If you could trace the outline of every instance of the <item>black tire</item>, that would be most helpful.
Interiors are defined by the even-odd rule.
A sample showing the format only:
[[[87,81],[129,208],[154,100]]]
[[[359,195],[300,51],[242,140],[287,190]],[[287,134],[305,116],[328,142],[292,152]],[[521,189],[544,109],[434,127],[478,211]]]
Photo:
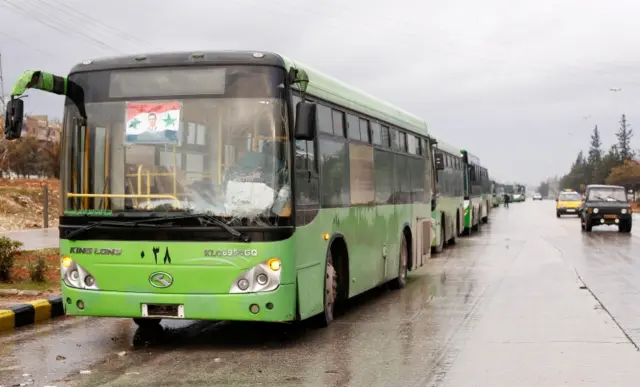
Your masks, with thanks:
[[[592,222],[588,219],[586,219],[584,223],[585,231],[587,232],[591,232],[593,227]]]
[[[459,216],[460,215],[456,214],[455,228],[452,236],[447,242],[448,245],[455,245],[457,242],[457,238],[459,231]]]
[[[133,318],[133,320],[136,325],[142,329],[146,329],[158,327],[163,319],[155,318]]]
[[[406,282],[408,270],[409,252],[407,242],[403,232],[401,235],[401,245],[399,253],[399,270],[398,277],[394,279],[390,282],[390,287],[393,289],[401,289],[406,286]]]
[[[335,269],[331,251],[329,248],[326,259],[325,270],[325,279],[323,289],[323,302],[324,308],[323,312],[316,316],[316,324],[320,327],[327,327],[334,321],[335,313],[335,306],[338,295],[338,273]]]
[[[630,233],[632,228],[632,222],[630,221],[628,222],[620,223],[618,227],[618,231],[622,233]]]
[[[476,217],[478,216],[477,212],[475,212],[473,213],[472,224],[472,230],[475,232],[479,230],[480,222],[480,220]],[[477,222],[474,226],[473,224],[473,221],[476,220],[477,218],[478,224]]]
[[[556,214],[557,218],[560,218],[561,216],[560,212],[557,211]]]

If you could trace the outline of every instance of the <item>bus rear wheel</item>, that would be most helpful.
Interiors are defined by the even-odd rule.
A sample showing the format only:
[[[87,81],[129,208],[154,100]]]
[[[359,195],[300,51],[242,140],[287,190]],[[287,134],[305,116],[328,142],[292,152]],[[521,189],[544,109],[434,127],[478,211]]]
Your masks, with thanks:
[[[401,235],[401,244],[399,254],[399,270],[398,277],[391,281],[390,285],[392,289],[400,289],[405,287],[406,283],[407,276],[408,270],[408,254],[409,256],[407,241],[406,237],[403,232]]]

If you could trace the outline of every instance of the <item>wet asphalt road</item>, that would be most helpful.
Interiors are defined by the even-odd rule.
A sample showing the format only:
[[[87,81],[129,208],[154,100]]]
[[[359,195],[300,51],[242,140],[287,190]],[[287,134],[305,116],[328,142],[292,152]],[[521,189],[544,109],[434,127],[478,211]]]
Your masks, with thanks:
[[[31,381],[34,386],[431,386],[637,386],[640,379],[640,355],[635,344],[640,345],[640,227],[631,236],[596,228],[589,234],[581,232],[578,220],[572,216],[556,220],[553,201],[527,202],[495,210],[479,234],[459,240],[457,245],[432,258],[425,267],[411,275],[408,286],[402,291],[376,290],[354,301],[349,311],[327,329],[288,325],[187,322],[166,323],[162,332],[139,332],[129,320],[67,318],[0,335],[0,387]]]

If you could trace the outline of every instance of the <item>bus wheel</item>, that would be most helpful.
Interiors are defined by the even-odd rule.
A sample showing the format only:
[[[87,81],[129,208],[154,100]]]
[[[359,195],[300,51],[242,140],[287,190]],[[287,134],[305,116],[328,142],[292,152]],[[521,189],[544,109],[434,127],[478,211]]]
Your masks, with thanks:
[[[456,219],[456,220],[454,225],[455,229],[451,237],[447,242],[448,245],[454,245],[457,243],[457,239],[459,226],[459,221],[457,216]]]
[[[401,246],[399,254],[399,270],[398,277],[393,280],[390,284],[392,289],[400,289],[405,287],[408,269],[408,252],[406,236],[401,232]]]
[[[141,318],[133,318],[134,323],[139,327],[142,329],[147,329],[154,328],[159,326],[162,320],[161,319]]]
[[[478,211],[474,211],[473,213],[472,222],[472,227],[471,227],[474,232],[477,231],[478,231],[480,223],[480,222],[477,217],[478,215]],[[476,221],[477,219],[477,223],[473,224],[473,221]]]
[[[335,269],[331,249],[328,250],[326,261],[324,291],[324,312],[318,316],[318,322],[321,327],[327,327],[333,322],[334,318],[335,305],[337,297],[338,277],[337,271]]]

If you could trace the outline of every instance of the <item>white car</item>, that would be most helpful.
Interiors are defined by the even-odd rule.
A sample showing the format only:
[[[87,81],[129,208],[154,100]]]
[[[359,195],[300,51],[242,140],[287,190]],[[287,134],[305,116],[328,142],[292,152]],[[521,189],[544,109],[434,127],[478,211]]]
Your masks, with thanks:
[[[532,199],[534,200],[538,200],[542,201],[543,199],[541,194],[540,193],[536,193],[534,194]]]

